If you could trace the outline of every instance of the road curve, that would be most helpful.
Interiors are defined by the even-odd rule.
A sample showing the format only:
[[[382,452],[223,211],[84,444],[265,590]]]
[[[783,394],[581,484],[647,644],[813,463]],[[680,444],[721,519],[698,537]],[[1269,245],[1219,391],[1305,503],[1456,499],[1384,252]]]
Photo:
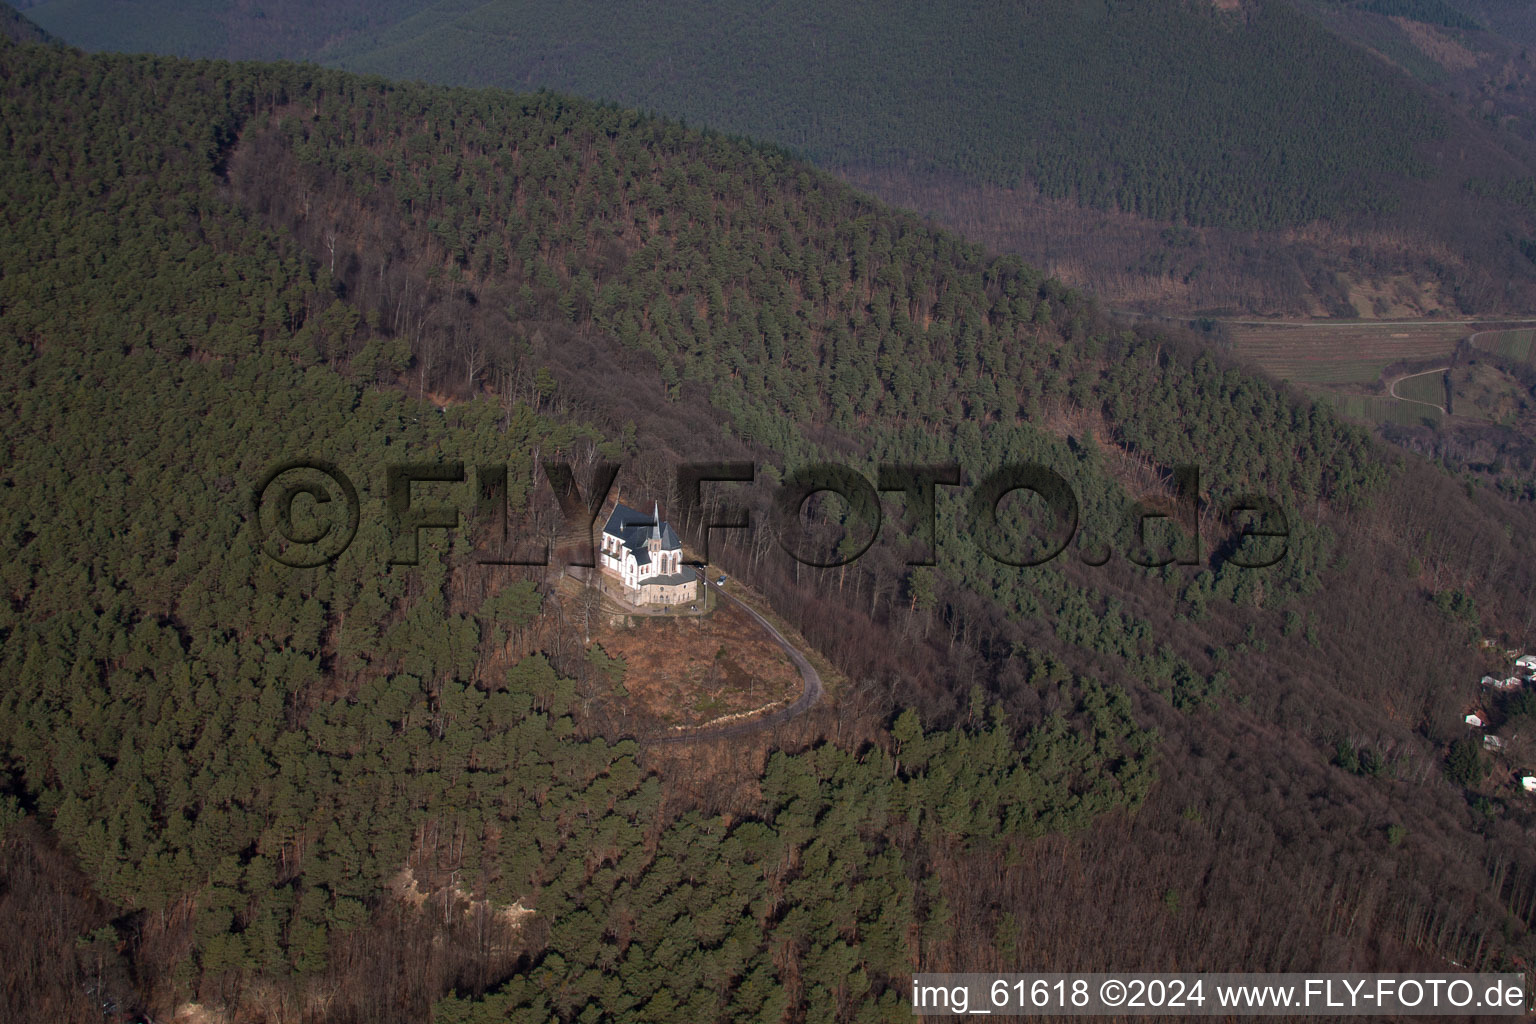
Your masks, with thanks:
[[[1393,379],[1388,386],[1389,395],[1396,400],[1411,404],[1420,404],[1429,406],[1437,409],[1444,415],[1449,415],[1446,409],[1441,405],[1420,400],[1409,399],[1396,393],[1396,385],[1402,381],[1415,377],[1438,373],[1442,374],[1449,370],[1449,365],[1430,370],[1406,375]]]
[[[705,726],[690,730],[647,737],[641,742],[658,744],[689,742],[749,735],[789,721],[810,709],[824,696],[824,687],[819,674],[802,653],[781,634],[766,618],[719,586],[704,579],[704,585],[712,588],[721,597],[732,602],[755,621],[788,656],[800,673],[804,683],[802,695],[787,707],[729,724],[714,726]]]

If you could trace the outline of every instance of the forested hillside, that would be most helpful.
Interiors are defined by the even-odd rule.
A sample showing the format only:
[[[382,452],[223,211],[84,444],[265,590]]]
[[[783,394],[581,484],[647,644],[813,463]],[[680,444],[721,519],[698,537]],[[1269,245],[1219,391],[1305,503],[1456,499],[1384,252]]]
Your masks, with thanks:
[[[102,1006],[163,1016],[194,1000],[238,1020],[898,1020],[911,972],[1019,966],[1268,970],[1528,964],[1536,904],[1531,810],[1501,761],[1449,747],[1489,657],[1476,641],[1533,642],[1530,510],[1462,489],[1427,465],[1401,462],[1321,408],[1160,333],[1126,329],[1062,283],[870,200],[779,151],[572,98],[399,85],[319,69],[102,56],[7,42],[0,51],[0,256],[3,414],[0,753],[6,775],[0,885],[6,999],[24,1019],[89,1019]],[[586,651],[580,617],[546,571],[482,564],[483,517],[461,532],[426,531],[421,565],[391,564],[384,467],[399,462],[506,463],[516,527],[548,532],[551,504],[538,462],[618,459],[625,493],[672,503],[676,461],[754,459],[760,482],[731,492],[760,527],[713,538],[712,560],[754,584],[847,679],[824,708],[774,733],[723,743],[661,746],[612,699],[623,680]],[[970,487],[1000,465],[1036,460],[1064,475],[1081,501],[1081,533],[1060,560],[1024,569],[991,557],[959,494],[942,487],[933,567],[889,508],[885,537],[854,565],[815,572],[783,556],[765,520],[772,484],[823,458],[875,475],[877,462],[958,463]],[[292,570],[266,557],[252,493],[266,471],[295,457],[343,466],[363,494],[357,541],[330,566]],[[1205,536],[1195,563],[1143,567],[1125,511],[1145,497]],[[1252,570],[1222,507],[1251,492],[1269,496],[1292,524],[1284,558]],[[1179,515],[1174,468],[1199,466],[1198,514]],[[859,525],[828,501],[814,517],[836,545]],[[1510,729],[1528,728],[1529,708],[1507,708]]]
[[[1514,207],[1474,216],[1459,191],[1465,179],[1517,176],[1533,150],[1469,120],[1403,72],[1431,60],[1404,38],[1381,60],[1378,36],[1355,31],[1357,20],[1401,38],[1392,16],[1459,24],[1472,20],[1447,4],[1293,4],[1284,0],[1250,0],[1232,9],[1200,0],[1054,0],[1026,5],[974,0],[961,5],[840,3],[604,5],[423,0],[360,10],[346,0],[310,5],[205,5],[176,0],[48,0],[29,9],[38,22],[77,45],[205,56],[301,57],[396,78],[570,92],[782,144],[883,194],[1125,304],[1187,311],[1198,308],[1369,314],[1371,298],[1416,311],[1511,309],[1536,297],[1536,267],[1519,255],[1518,239],[1536,235],[1536,222]],[[1370,50],[1348,44],[1312,19],[1315,14]]]
[[[1329,29],[1377,53],[1450,100],[1453,105],[1501,135],[1529,141],[1536,138],[1536,89],[1532,89],[1532,45],[1536,43],[1536,14],[1529,4],[1510,0],[1309,0],[1312,10]]]
[[[1209,5],[1138,2],[1086,5],[1070,0],[1028,5],[982,2],[939,8],[926,4],[661,5],[455,3],[427,4],[377,37],[360,34],[327,55],[351,68],[458,84],[545,87],[658,111],[784,144],[828,165],[913,165],[1007,186],[1031,180],[1046,194],[1161,219],[1243,227],[1291,225],[1383,202],[1387,178],[1423,170],[1415,147],[1444,129],[1424,101],[1280,4],[1263,4],[1252,21],[1227,17]],[[35,13],[47,23],[92,25],[89,44],[112,44],[116,32],[43,4]]]
[[[436,4],[374,40],[358,39],[334,56],[345,66],[403,77],[572,91],[780,142],[826,165],[916,166],[1003,185],[1033,182],[1046,195],[1165,220],[1251,228],[1293,225],[1382,202],[1389,179],[1422,170],[1415,147],[1444,129],[1424,101],[1280,4],[1261,4],[1251,21],[1226,17],[1208,4],[1130,3],[1086,4],[1061,0],[1042,4],[795,4],[764,8],[729,4],[607,8],[600,5]]]
[[[59,42],[10,6],[0,5],[0,34],[15,42]]]
[[[379,30],[420,10],[422,0],[326,0],[320,4],[281,0],[253,4],[197,0],[116,0],[103,4],[88,0],[19,0],[9,5],[36,23],[44,21],[63,29],[68,43],[89,49],[191,56],[270,59],[307,57],[365,30]]]

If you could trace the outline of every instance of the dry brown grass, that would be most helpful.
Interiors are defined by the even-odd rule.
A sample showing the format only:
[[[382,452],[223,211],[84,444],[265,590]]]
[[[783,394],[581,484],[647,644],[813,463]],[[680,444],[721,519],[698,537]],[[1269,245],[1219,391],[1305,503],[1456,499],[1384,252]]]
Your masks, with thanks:
[[[1477,66],[1481,56],[1444,32],[1430,25],[1401,17],[1393,17],[1392,20],[1398,27],[1421,52],[1450,72],[1465,71]]]
[[[803,684],[793,664],[760,627],[736,606],[723,602],[713,612],[702,616],[607,618],[592,629],[592,638],[608,655],[625,660],[624,684],[628,700],[639,712],[676,725],[697,725],[798,697]]]

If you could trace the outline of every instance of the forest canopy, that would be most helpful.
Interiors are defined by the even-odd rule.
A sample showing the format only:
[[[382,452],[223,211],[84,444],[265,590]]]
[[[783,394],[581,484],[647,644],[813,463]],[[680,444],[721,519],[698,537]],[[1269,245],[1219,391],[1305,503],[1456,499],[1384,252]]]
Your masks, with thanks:
[[[1489,773],[1442,770],[1484,634],[1514,635],[1533,606],[1528,520],[1382,448],[1323,408],[1165,332],[1128,328],[1055,279],[862,196],[779,149],[572,97],[409,85],[316,68],[114,56],[0,43],[3,438],[0,693],[0,893],[20,944],[4,993],[35,1018],[79,1016],[104,1003],[163,1016],[186,1001],[339,1020],[664,1019],[898,1020],[907,974],[1038,955],[1056,962],[1284,966],[1456,959],[1494,967],[1529,955],[1536,888],[1526,809]],[[940,509],[946,544],[926,566],[895,544],[844,570],[810,574],[776,556],[767,531],[721,546],[719,566],[745,578],[841,677],[834,700],[781,733],[670,755],[617,698],[623,672],[589,656],[581,612],[556,573],[477,564],[472,529],[429,532],[420,566],[391,565],[382,484],[394,460],[506,464],[510,501],[533,508],[540,461],[624,461],[627,486],[663,501],[677,459],[752,457],[770,481],[816,460],[958,462],[976,476],[1021,457],[1060,467],[1098,541],[1127,542],[1127,508],[1160,501],[1175,542],[1204,527],[1208,547],[1186,564],[1096,563],[1086,545],[1030,572],[990,560],[957,524],[963,501]],[[367,513],[353,546],[330,566],[292,571],[262,554],[248,489],[276,463],[301,455],[349,467]],[[1271,570],[1244,571],[1212,510],[1246,493],[1268,494],[1294,524],[1293,554]],[[1179,519],[1175,470],[1200,467],[1192,522]]]
[[[446,84],[556,89],[779,143],[823,165],[936,171],[1009,187],[1036,185],[1044,195],[1163,220],[1249,229],[1287,226],[1390,206],[1404,177],[1427,172],[1419,148],[1445,131],[1442,117],[1386,65],[1369,59],[1282,0],[1259,0],[1234,14],[1202,0],[1052,0],[1024,5],[988,0],[938,6],[926,3],[664,3],[647,5],[443,0],[354,10],[346,4],[276,6],[258,21],[177,0],[149,4],[155,15],[119,4],[53,0],[29,12],[45,26],[84,46],[187,54],[305,57],[348,68]]]

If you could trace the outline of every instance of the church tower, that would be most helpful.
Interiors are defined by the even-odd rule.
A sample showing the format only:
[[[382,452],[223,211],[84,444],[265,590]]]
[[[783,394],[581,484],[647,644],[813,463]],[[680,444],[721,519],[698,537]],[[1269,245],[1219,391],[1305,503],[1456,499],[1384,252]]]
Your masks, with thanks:
[[[653,509],[653,521],[649,536],[646,542],[647,550],[650,557],[650,565],[655,566],[658,573],[662,571],[660,556],[662,542],[661,535],[661,522],[659,516],[659,504],[654,504]]]

